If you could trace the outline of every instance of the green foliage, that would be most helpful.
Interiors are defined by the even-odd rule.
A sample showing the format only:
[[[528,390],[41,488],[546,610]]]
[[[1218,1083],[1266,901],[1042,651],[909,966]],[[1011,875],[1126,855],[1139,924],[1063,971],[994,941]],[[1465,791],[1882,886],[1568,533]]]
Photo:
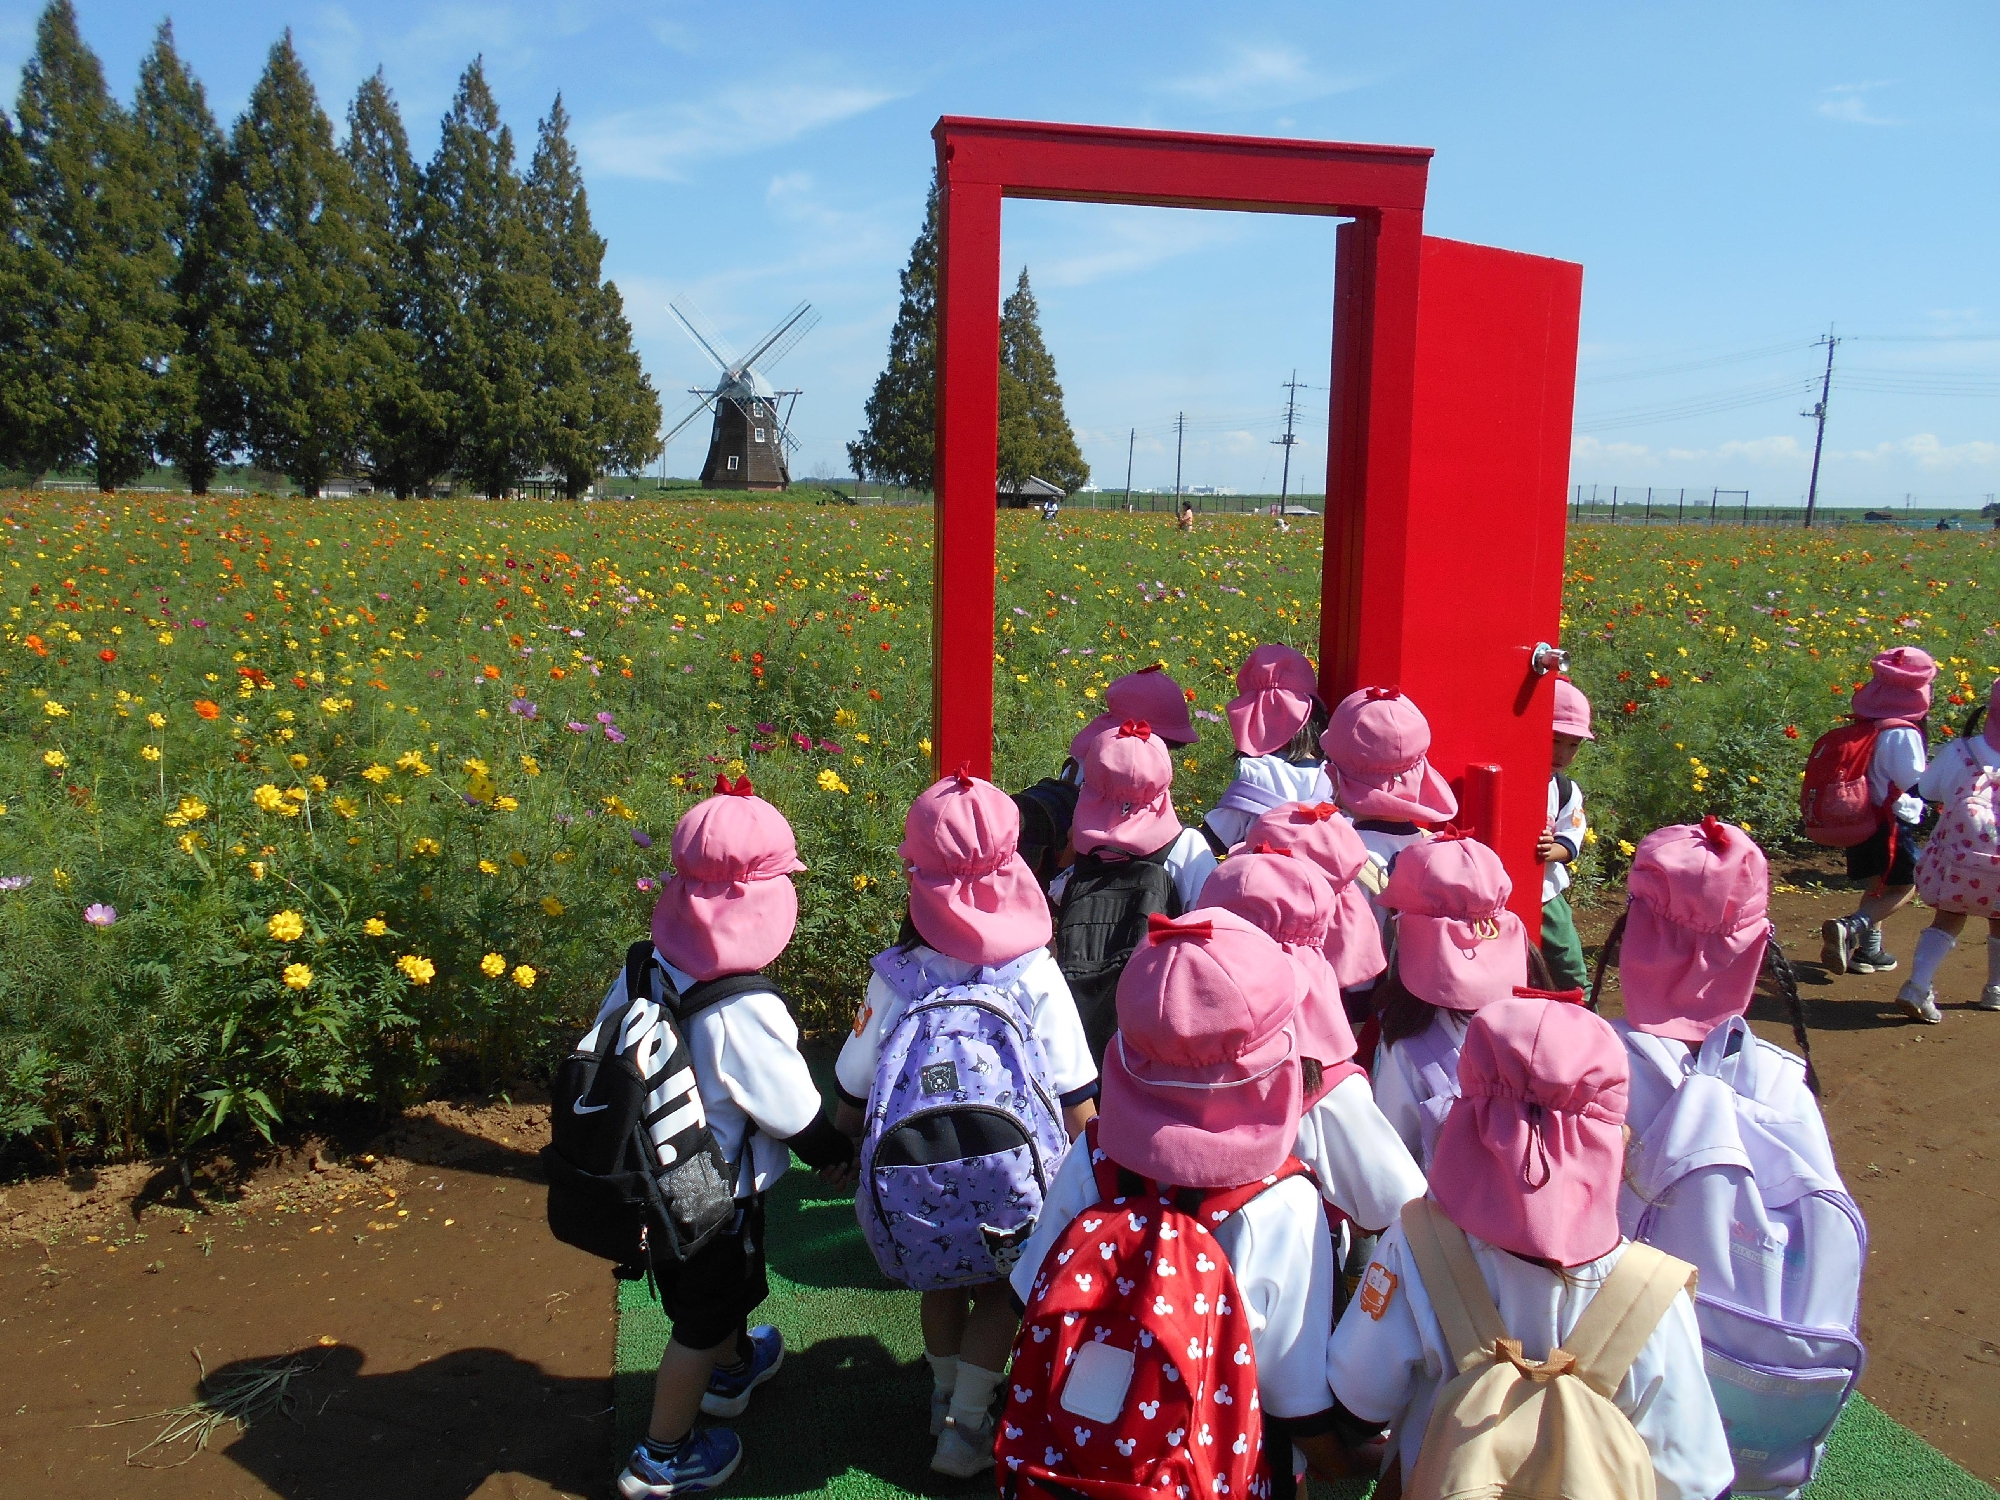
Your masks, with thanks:
[[[888,361],[865,403],[865,425],[862,434],[846,447],[854,473],[905,488],[931,489],[934,470],[937,269],[938,263],[939,185],[934,172],[926,203],[925,221],[900,278],[901,301],[891,334]]]
[[[998,461],[998,479],[1018,485],[1035,475],[1071,493],[1088,482],[1090,469],[1083,459],[1064,409],[1063,396],[1052,355],[1047,350],[1039,324],[1038,308],[1024,266],[1014,292],[1003,303],[1000,322],[1000,415]]]

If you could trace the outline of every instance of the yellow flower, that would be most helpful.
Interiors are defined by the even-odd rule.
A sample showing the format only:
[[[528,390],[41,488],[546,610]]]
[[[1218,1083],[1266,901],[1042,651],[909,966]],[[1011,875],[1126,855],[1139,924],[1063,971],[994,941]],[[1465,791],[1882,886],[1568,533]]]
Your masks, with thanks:
[[[420,956],[407,954],[398,959],[397,967],[414,985],[425,985],[435,977],[435,966],[429,959]]]
[[[927,758],[933,753],[933,745],[931,740],[927,737],[920,739],[918,746],[921,755]]]
[[[309,763],[309,757],[302,753],[295,752],[288,757],[290,765],[296,770],[303,770]]]
[[[519,805],[518,800],[510,796],[502,796],[495,798],[492,805],[497,810],[509,812],[517,809]]]
[[[66,889],[70,883],[70,875],[60,867],[55,867],[52,872],[52,880],[57,887]]]
[[[357,816],[361,806],[356,800],[343,796],[335,796],[332,800],[332,804],[336,812],[344,818],[351,819]]]
[[[48,699],[43,704],[44,713],[51,718],[60,718],[68,715],[69,711],[64,705],[53,699]]]
[[[1629,841],[1621,839],[1618,843],[1619,852],[1628,858],[1636,854],[1636,846]]]
[[[159,747],[152,745],[145,745],[140,752],[143,759],[149,762],[158,762],[162,757],[162,753]]]
[[[864,873],[858,873],[852,877],[853,889],[858,893],[866,890],[875,883],[871,877]]]
[[[497,875],[500,871],[500,866],[490,859],[481,858],[478,863],[479,870],[486,875]]]
[[[1084,695],[1087,699],[1094,700],[1098,697],[1098,690],[1093,686],[1087,686],[1084,690]]]
[[[266,874],[266,864],[260,860],[250,861],[249,867],[255,880],[262,881]]]
[[[534,968],[526,964],[522,964],[515,967],[512,976],[513,980],[520,988],[527,989],[532,988],[538,976]]]
[[[283,795],[274,784],[267,783],[258,787],[253,793],[253,801],[260,809],[270,812],[286,810]]]
[[[421,837],[414,841],[412,848],[413,854],[423,857],[434,857],[441,853],[441,844],[436,839],[428,837]]]
[[[328,784],[324,776],[316,774],[309,779],[309,785],[313,791],[323,792],[328,789]]]
[[[523,773],[530,777],[535,777],[541,775],[541,768],[535,756],[525,754],[520,756],[520,762]]]
[[[295,962],[286,966],[283,972],[283,981],[288,988],[297,991],[307,990],[313,982],[313,971],[307,964]]]
[[[371,917],[364,922],[363,927],[364,933],[371,937],[379,937],[387,935],[389,931],[387,923],[379,917]]]
[[[191,855],[200,847],[206,843],[205,836],[198,831],[190,831],[181,835],[177,842],[183,853]]]
[[[360,773],[364,779],[378,785],[389,780],[392,776],[393,772],[390,767],[379,764],[372,764]]]
[[[396,766],[420,777],[430,775],[432,769],[422,758],[419,752],[410,751],[397,758]]]
[[[551,918],[563,916],[565,909],[562,902],[552,895],[542,897],[540,904],[544,912]]]
[[[173,633],[170,631],[161,631],[157,637],[158,643],[163,646],[172,646],[174,639]]]
[[[840,708],[835,712],[834,721],[836,727],[851,727],[858,723],[858,716],[853,710],[846,708]]]
[[[490,775],[490,768],[483,760],[476,758],[467,758],[462,763],[462,769],[474,777],[486,777]]]
[[[524,852],[517,850],[510,852],[507,857],[509,863],[517,868],[524,868],[528,862],[527,857]]]
[[[480,966],[483,973],[489,977],[496,978],[502,975],[507,969],[507,962],[502,954],[495,952],[489,952],[482,958]]]
[[[157,730],[165,728],[166,720],[162,713],[155,711],[147,714],[147,721],[151,727]]]
[[[60,750],[52,749],[45,752],[42,758],[45,765],[60,770],[68,764],[67,756]]]
[[[267,930],[272,938],[284,942],[296,941],[303,933],[304,926],[301,914],[293,910],[287,909],[274,914],[267,923]]]
[[[319,706],[322,711],[329,715],[335,715],[342,711],[352,701],[330,696],[320,700]]]
[[[836,792],[846,794],[851,790],[832,768],[824,768],[817,774],[817,785],[821,791],[831,793]]]
[[[497,787],[489,777],[481,774],[475,774],[468,781],[465,794],[477,802],[490,803],[497,792]]]

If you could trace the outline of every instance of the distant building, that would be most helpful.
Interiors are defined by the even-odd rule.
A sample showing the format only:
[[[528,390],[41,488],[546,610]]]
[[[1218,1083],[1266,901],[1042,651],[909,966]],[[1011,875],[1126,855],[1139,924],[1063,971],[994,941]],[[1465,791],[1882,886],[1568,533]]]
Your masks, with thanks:
[[[1059,503],[1067,496],[1061,488],[1036,476],[1031,476],[1017,485],[1003,480],[998,486],[997,503],[999,508],[1026,508],[1039,507],[1051,501]]]
[[[1863,520],[1870,523],[1891,523],[1896,519],[1892,513],[1878,510],[1864,511]]]

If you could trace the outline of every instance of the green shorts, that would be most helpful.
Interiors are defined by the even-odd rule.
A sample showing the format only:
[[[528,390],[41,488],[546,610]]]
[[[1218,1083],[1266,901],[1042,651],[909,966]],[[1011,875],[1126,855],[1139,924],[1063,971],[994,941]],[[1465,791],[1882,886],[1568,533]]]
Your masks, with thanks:
[[[1540,948],[1551,975],[1553,987],[1557,989],[1587,988],[1588,976],[1584,953],[1566,894],[1560,892],[1544,903]]]

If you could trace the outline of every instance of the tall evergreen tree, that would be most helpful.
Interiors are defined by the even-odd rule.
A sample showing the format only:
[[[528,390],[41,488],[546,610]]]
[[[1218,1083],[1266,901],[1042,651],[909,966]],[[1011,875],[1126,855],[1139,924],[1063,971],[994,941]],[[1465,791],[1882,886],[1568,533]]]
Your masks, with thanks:
[[[17,150],[7,152],[14,185],[6,281],[21,300],[8,311],[8,336],[0,350],[0,434],[11,462],[36,474],[61,465],[87,461],[107,492],[143,473],[152,454],[158,376],[174,344],[168,283],[171,255],[156,206],[144,182],[143,159],[131,120],[108,93],[99,61],[82,42],[70,0],[52,0],[37,22],[35,50],[23,69],[17,104]]]
[[[242,390],[245,443],[257,463],[288,475],[306,494],[315,495],[330,476],[357,463],[378,346],[354,181],[287,31],[270,51],[266,68],[232,131],[211,210],[224,253],[236,377]]]
[[[158,390],[157,445],[162,457],[179,468],[194,493],[205,494],[219,465],[228,457],[240,425],[233,384],[218,379],[210,356],[219,289],[212,260],[200,243],[210,173],[224,143],[201,86],[175,50],[171,21],[163,21],[141,66],[133,113],[148,186],[170,254],[165,292],[172,302],[175,337]]]
[[[891,334],[888,361],[865,404],[865,427],[858,439],[846,446],[855,473],[907,488],[927,489],[933,485],[934,453],[939,186],[934,173],[927,200],[925,222],[900,278],[901,303]]]
[[[488,495],[502,495],[535,466],[539,339],[552,320],[547,257],[523,210],[522,186],[513,168],[514,146],[476,59],[464,74],[442,128],[439,149],[425,175],[419,234],[422,293],[422,360],[426,386],[440,396],[453,468]]]
[[[1088,482],[1090,469],[1083,459],[1068,420],[1053,357],[1049,354],[1040,329],[1038,307],[1024,266],[1014,291],[1003,303],[1000,322],[1001,400],[999,476],[1018,484],[1032,474],[1071,492]]]
[[[425,386],[420,363],[420,286],[412,241],[417,232],[422,180],[410,154],[407,134],[394,99],[380,71],[363,82],[348,110],[348,134],[344,149],[356,190],[364,267],[374,305],[379,355],[366,403],[362,456],[375,483],[404,498],[419,492],[449,464],[441,396]]]
[[[574,500],[601,470],[641,468],[658,450],[659,400],[637,359],[616,286],[602,281],[603,240],[592,228],[584,185],[567,133],[568,117],[559,94],[541,127],[523,194],[528,218],[548,249],[552,324],[542,341],[537,440],[541,461],[563,478],[567,495]]]

